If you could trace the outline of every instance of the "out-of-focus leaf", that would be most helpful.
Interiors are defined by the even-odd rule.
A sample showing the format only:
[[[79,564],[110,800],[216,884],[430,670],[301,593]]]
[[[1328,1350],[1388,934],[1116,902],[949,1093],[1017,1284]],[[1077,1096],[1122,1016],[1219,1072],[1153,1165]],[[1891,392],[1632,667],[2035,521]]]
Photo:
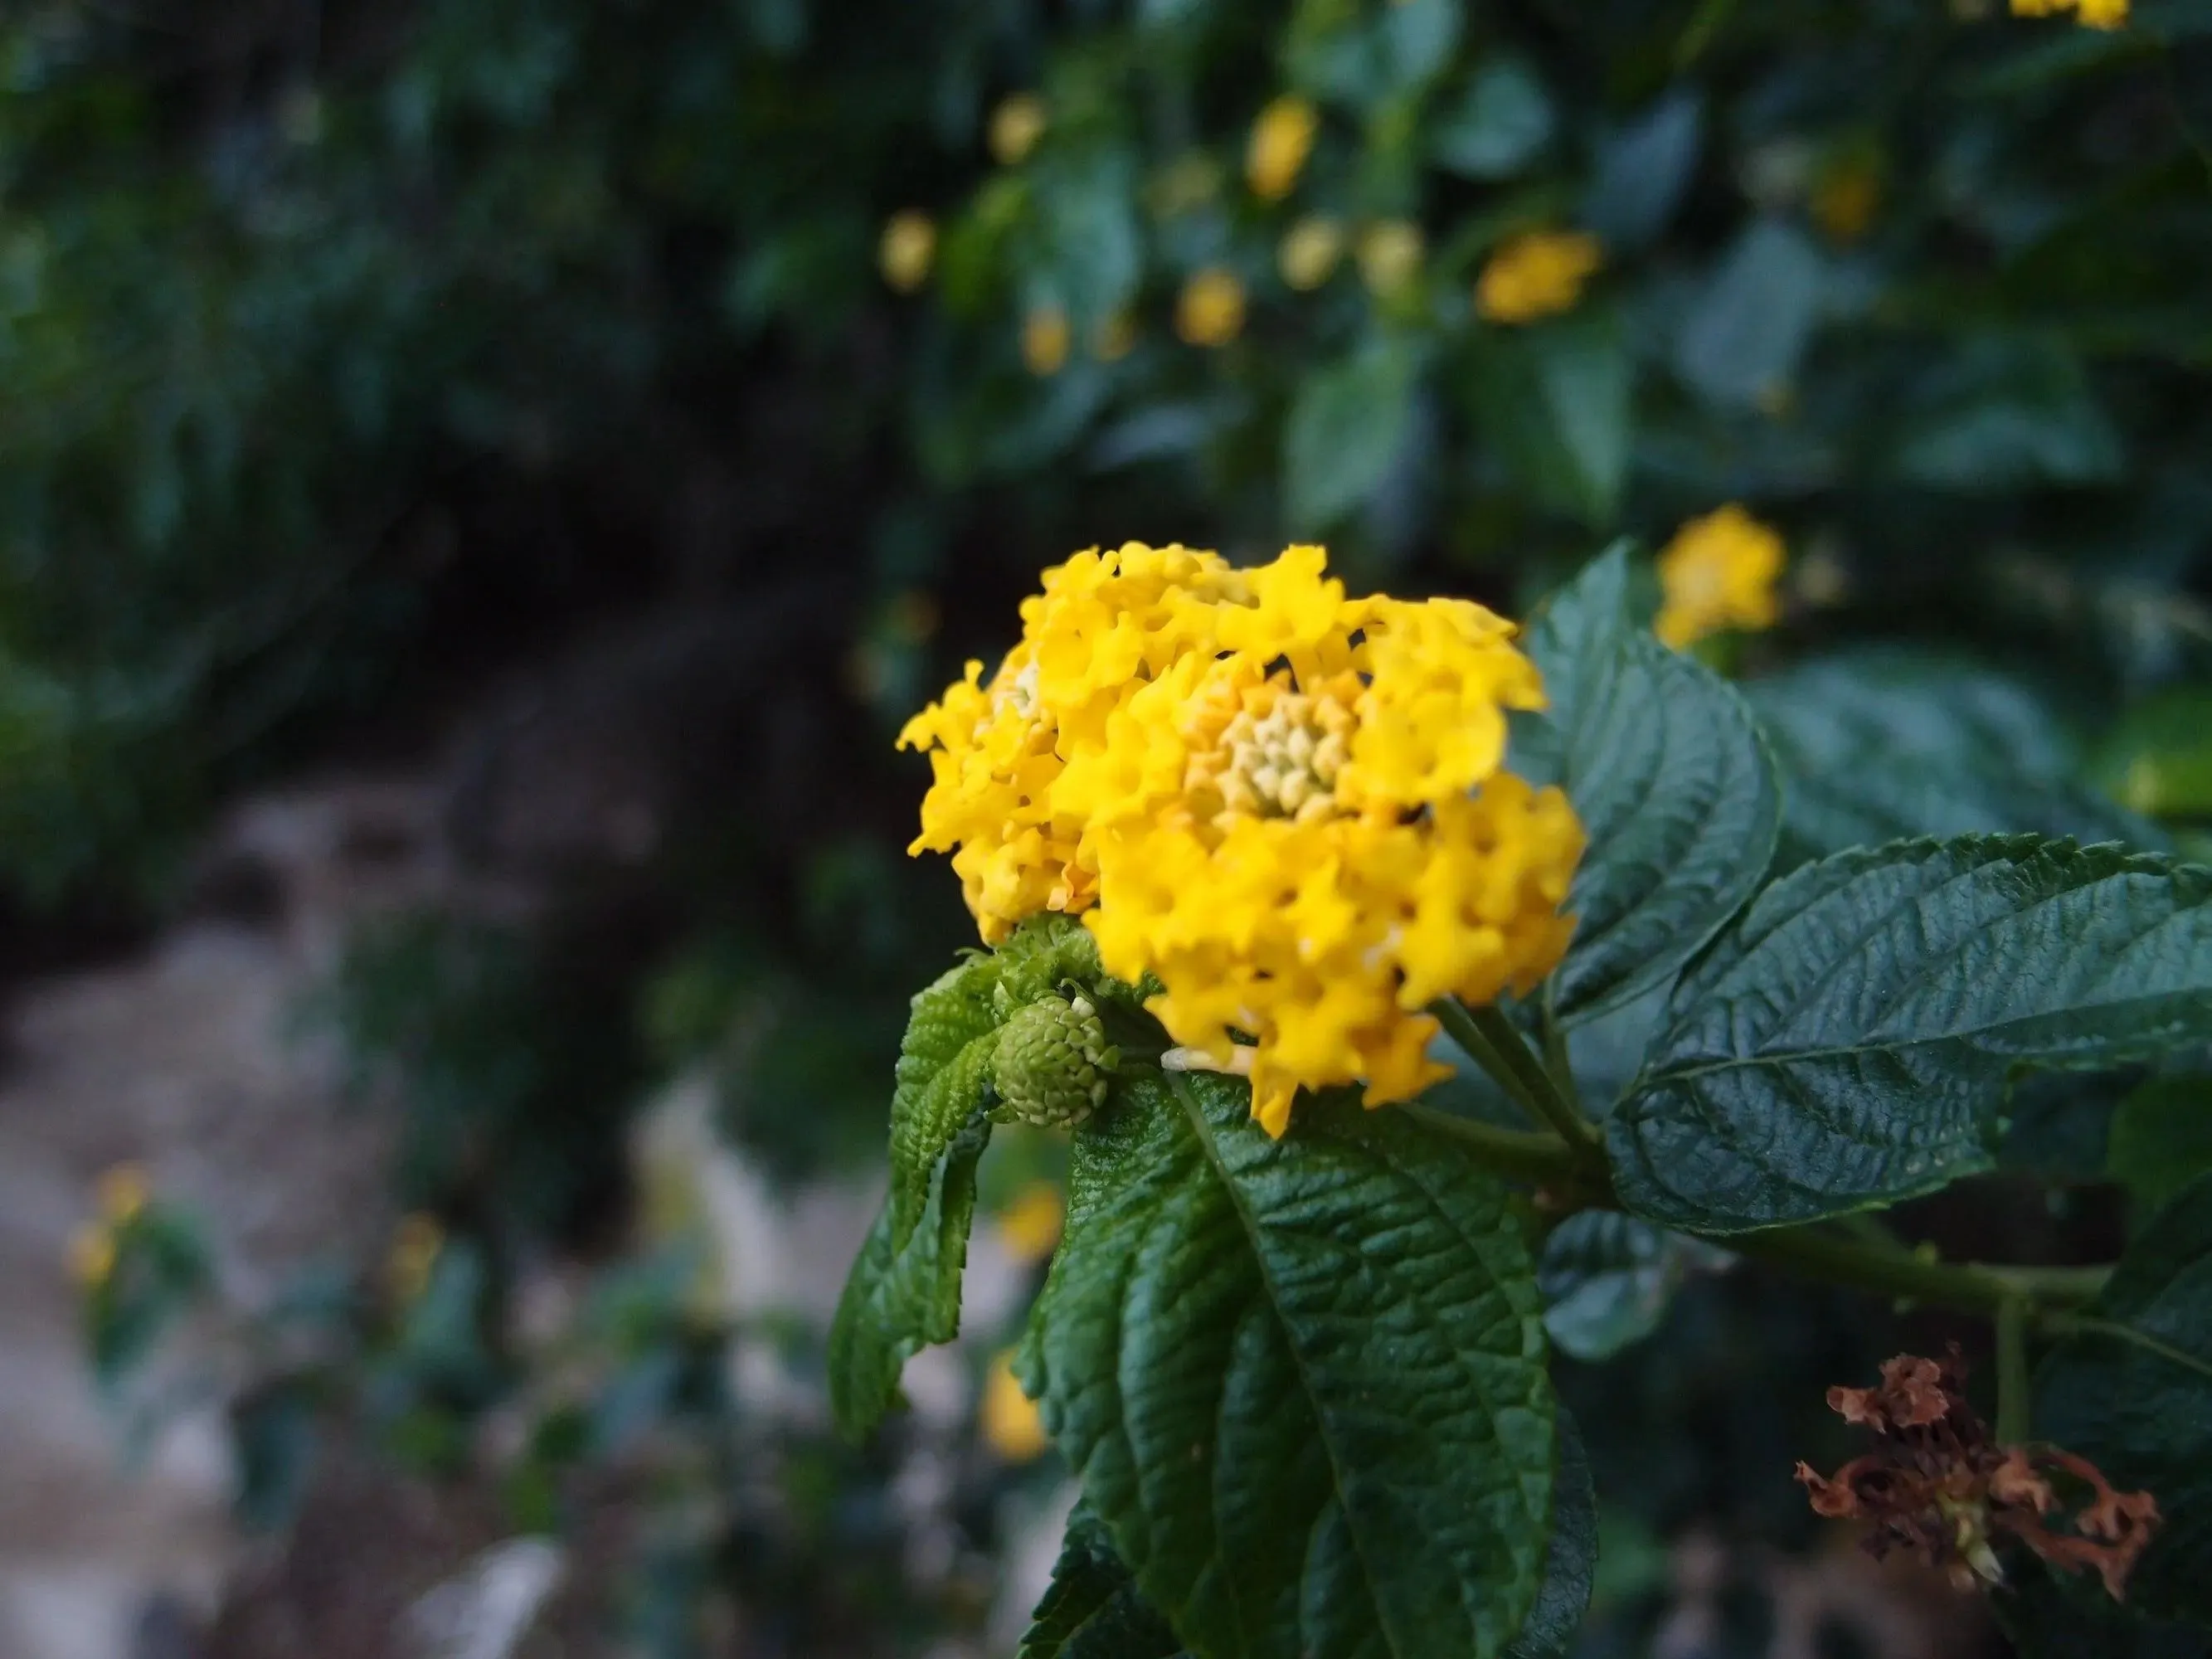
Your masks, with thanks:
[[[1518,59],[1498,58],[1483,65],[1456,104],[1442,117],[1430,135],[1431,155],[1440,167],[1468,178],[1486,180],[1507,178],[1522,170],[1550,142],[1555,125],[1554,112],[1544,86],[1529,66]]]
[[[1506,1659],[1560,1659],[1570,1651],[1577,1629],[1589,1607],[1598,1559],[1598,1515],[1596,1497],[1585,1449],[1573,1419],[1562,1408],[1558,1414],[1559,1458],[1555,1479],[1552,1530],[1536,1604],[1506,1654]]]
[[[1283,469],[1286,523],[1292,537],[1316,538],[1368,499],[1387,477],[1407,433],[1419,359],[1409,347],[1395,341],[1379,341],[1341,362],[1315,371],[1301,387],[1285,427]]]
[[[1575,1358],[1601,1362],[1651,1334],[1664,1319],[1676,1292],[1693,1273],[1727,1263],[1726,1252],[1616,1212],[1588,1211],[1570,1218],[1550,1234],[1539,1265],[1539,1284],[1547,1299],[1546,1327],[1556,1347]]]
[[[1626,252],[1653,240],[1671,219],[1694,173],[1702,145],[1704,117],[1702,100],[1693,90],[1674,90],[1601,144],[1584,210],[1585,222],[1609,248]]]
[[[2098,745],[2091,772],[2106,790],[2136,811],[2156,817],[2196,820],[2212,818],[2212,688],[2191,686],[2172,689],[2128,712]]]
[[[2108,1173],[2128,1189],[2139,1218],[2148,1218],[2160,1210],[2197,1176],[2212,1170],[2212,1076],[2176,1075],[2150,1079],[2126,1097],[2112,1116],[2107,1158]]]
[[[1892,464],[1898,475],[1911,483],[1948,489],[1999,490],[2043,483],[2076,484],[2108,481],[2120,475],[2124,459],[2119,435],[2097,401],[2078,361],[2054,343],[1984,341],[1944,362],[1933,373],[1899,423]]]
[[[1617,319],[1601,312],[1523,329],[1495,331],[1485,338],[1475,366],[1474,392],[1484,438],[1496,449],[1521,484],[1540,503],[1595,528],[1607,526],[1615,516],[1630,451],[1633,379],[1632,362]]]
[[[1675,343],[1674,364],[1684,382],[1710,401],[1724,408],[1753,408],[1769,403],[1790,391],[1820,311],[1826,261],[1806,234],[1783,220],[1765,216],[1750,224],[1724,257],[1686,318]]]

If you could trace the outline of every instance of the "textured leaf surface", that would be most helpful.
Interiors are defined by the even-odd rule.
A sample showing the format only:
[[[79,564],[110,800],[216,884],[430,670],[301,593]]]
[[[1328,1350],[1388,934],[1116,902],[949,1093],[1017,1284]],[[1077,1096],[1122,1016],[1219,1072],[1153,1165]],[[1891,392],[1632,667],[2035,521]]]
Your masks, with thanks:
[[[1557,1417],[1560,1454],[1555,1482],[1553,1524],[1543,1577],[1535,1606],[1508,1652],[1509,1659],[1562,1659],[1588,1610],[1594,1585],[1598,1551],[1596,1497],[1586,1453],[1572,1418],[1561,1407]]]
[[[1490,1659],[1504,1652],[1534,1604],[1543,1571],[1555,1455],[1554,1417],[1533,1269],[1504,1188],[1458,1151],[1399,1113],[1365,1113],[1348,1099],[1300,1103],[1291,1133],[1277,1144],[1249,1121],[1247,1089],[1230,1079],[1124,1079],[1116,1105],[1076,1137],[1067,1236],[1033,1321],[1022,1364],[1050,1428],[1143,1593],[1202,1659]]]
[[[2024,837],[1972,837],[1847,853],[1807,866],[1772,885],[1681,984],[1640,1082],[1607,1124],[1618,1191],[1627,1206],[1650,1219],[1713,1233],[1808,1220],[1895,1201],[1991,1166],[1996,1114],[2012,1069],[2039,1066],[2084,1070],[2121,1064],[2212,1033],[2212,872],[2156,857]]]
[[[1896,650],[1856,652],[1812,662],[1748,685],[1744,692],[1774,744],[1785,781],[1786,827],[1791,862],[1909,836],[2027,832],[2094,842],[2118,839],[2150,850],[2165,846],[2164,832],[2075,781],[2080,758],[2063,739],[2053,712],[2021,684],[1972,664]]]
[[[1591,838],[1569,903],[1578,920],[1574,942],[1547,990],[1554,1012],[1571,1025],[1619,1007],[1670,978],[1750,897],[1765,874],[1778,831],[1782,807],[1771,761],[1749,713],[1734,690],[1692,659],[1668,649],[1630,619],[1626,553],[1615,548],[1552,600],[1531,630],[1528,648],[1543,672],[1550,708],[1516,726],[1512,765],[1527,777],[1565,787]]]
[[[2096,1579],[2065,1581],[2022,1550],[2007,1563],[2008,1584],[1989,1601],[1992,1611],[2021,1659],[2204,1659],[2208,1640],[2203,1632],[2144,1619],[2132,1608],[2113,1603]]]
[[[2113,1114],[2107,1151],[2107,1174],[2128,1190],[2138,1216],[2147,1218],[2159,1212],[2199,1175],[2212,1170],[2212,1078],[2201,1073],[2153,1078],[2129,1093]]]
[[[1599,1362],[1651,1334],[1663,1320],[1677,1291],[1693,1272],[1722,1265],[1729,1257],[1713,1247],[1619,1212],[1593,1210],[1571,1216],[1547,1237],[1539,1268],[1539,1284],[1547,1301],[1546,1326],[1555,1346],[1579,1360]]]
[[[2212,1624],[2212,1175],[2193,1182],[2126,1252],[2092,1314],[2118,1329],[2091,1332],[2069,1340],[2039,1369],[2036,1385],[2037,1433],[2094,1462],[2121,1490],[2148,1489],[2159,1501],[2163,1523],[2128,1583],[2130,1607],[2153,1617]]]
[[[1182,1659],[1184,1650],[1164,1619],[1143,1601],[1127,1566],[1115,1555],[1109,1531],[1086,1507],[1079,1504],[1070,1519],[1050,1585],[1032,1616],[1032,1625],[1020,1648],[1020,1659]]]

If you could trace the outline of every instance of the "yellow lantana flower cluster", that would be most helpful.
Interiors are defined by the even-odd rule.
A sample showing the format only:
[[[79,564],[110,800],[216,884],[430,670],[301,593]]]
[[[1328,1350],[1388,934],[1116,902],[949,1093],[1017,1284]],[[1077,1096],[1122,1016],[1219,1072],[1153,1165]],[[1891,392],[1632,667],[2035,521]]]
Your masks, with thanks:
[[[2102,30],[2118,29],[2127,22],[2130,0],[2011,0],[2010,10],[2016,15],[2050,15],[2073,9],[2084,26]]]
[[[1476,308],[1485,320],[1518,326],[1571,310],[1578,301],[1585,284],[1603,264],[1603,248],[1595,238],[1584,233],[1539,230],[1516,235],[1500,246],[1486,264],[1476,285]]]
[[[987,941],[1042,909],[1085,914],[1107,970],[1133,983],[1151,973],[1165,989],[1149,1003],[1189,1064],[1249,1076],[1255,1118],[1279,1136],[1297,1088],[1364,1081],[1370,1106],[1408,1098],[1443,1073],[1426,1057],[1437,1026],[1425,1008],[1446,994],[1480,1003],[1534,988],[1564,953],[1573,924],[1560,914],[1584,838],[1566,798],[1504,771],[1508,710],[1543,706],[1541,679],[1504,619],[1467,600],[1349,599],[1317,547],[1291,547],[1270,566],[1240,571],[1212,554],[1135,545],[1084,553],[1044,574],[1044,592],[1024,604],[1024,636],[987,684],[979,663],[902,733],[902,744],[928,750],[935,774],[914,849],[949,851]]]
[[[1779,534],[1734,502],[1682,526],[1657,559],[1663,601],[1655,623],[1655,632],[1662,641],[1679,651],[1723,630],[1771,629],[1779,617],[1778,585],[1786,562],[1786,549]]]

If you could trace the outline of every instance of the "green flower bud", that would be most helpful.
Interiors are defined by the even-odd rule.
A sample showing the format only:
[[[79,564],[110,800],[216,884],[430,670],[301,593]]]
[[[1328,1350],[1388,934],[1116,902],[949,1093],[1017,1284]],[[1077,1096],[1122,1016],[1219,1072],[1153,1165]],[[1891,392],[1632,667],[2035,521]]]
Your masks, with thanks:
[[[1043,997],[1017,1010],[1001,1029],[993,1063],[994,1080],[1006,1111],[1023,1121],[1042,1127],[1073,1127],[1084,1121],[1104,1100],[1119,1052],[1109,1044],[1094,1005],[1080,994],[1070,999],[1054,994]]]

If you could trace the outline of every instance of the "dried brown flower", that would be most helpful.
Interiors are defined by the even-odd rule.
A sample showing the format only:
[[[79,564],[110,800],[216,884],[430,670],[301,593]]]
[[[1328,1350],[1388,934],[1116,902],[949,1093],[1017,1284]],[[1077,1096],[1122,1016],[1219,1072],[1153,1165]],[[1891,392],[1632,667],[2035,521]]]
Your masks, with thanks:
[[[1877,1448],[1825,1478],[1801,1462],[1796,1470],[1817,1514],[1866,1523],[1865,1547],[1878,1558],[1900,1547],[1947,1572],[1962,1588],[2003,1582],[1993,1541],[2011,1536],[2063,1571],[2094,1570],[2115,1599],[2123,1599],[2128,1575],[2154,1534],[2160,1516],[2149,1492],[2118,1492],[2093,1462],[2058,1448],[2041,1445],[2000,1446],[1963,1395],[1964,1365],[1955,1346],[1943,1361],[1902,1355],[1886,1363],[1875,1389],[1832,1388],[1827,1403],[1850,1423],[1875,1434]]]

